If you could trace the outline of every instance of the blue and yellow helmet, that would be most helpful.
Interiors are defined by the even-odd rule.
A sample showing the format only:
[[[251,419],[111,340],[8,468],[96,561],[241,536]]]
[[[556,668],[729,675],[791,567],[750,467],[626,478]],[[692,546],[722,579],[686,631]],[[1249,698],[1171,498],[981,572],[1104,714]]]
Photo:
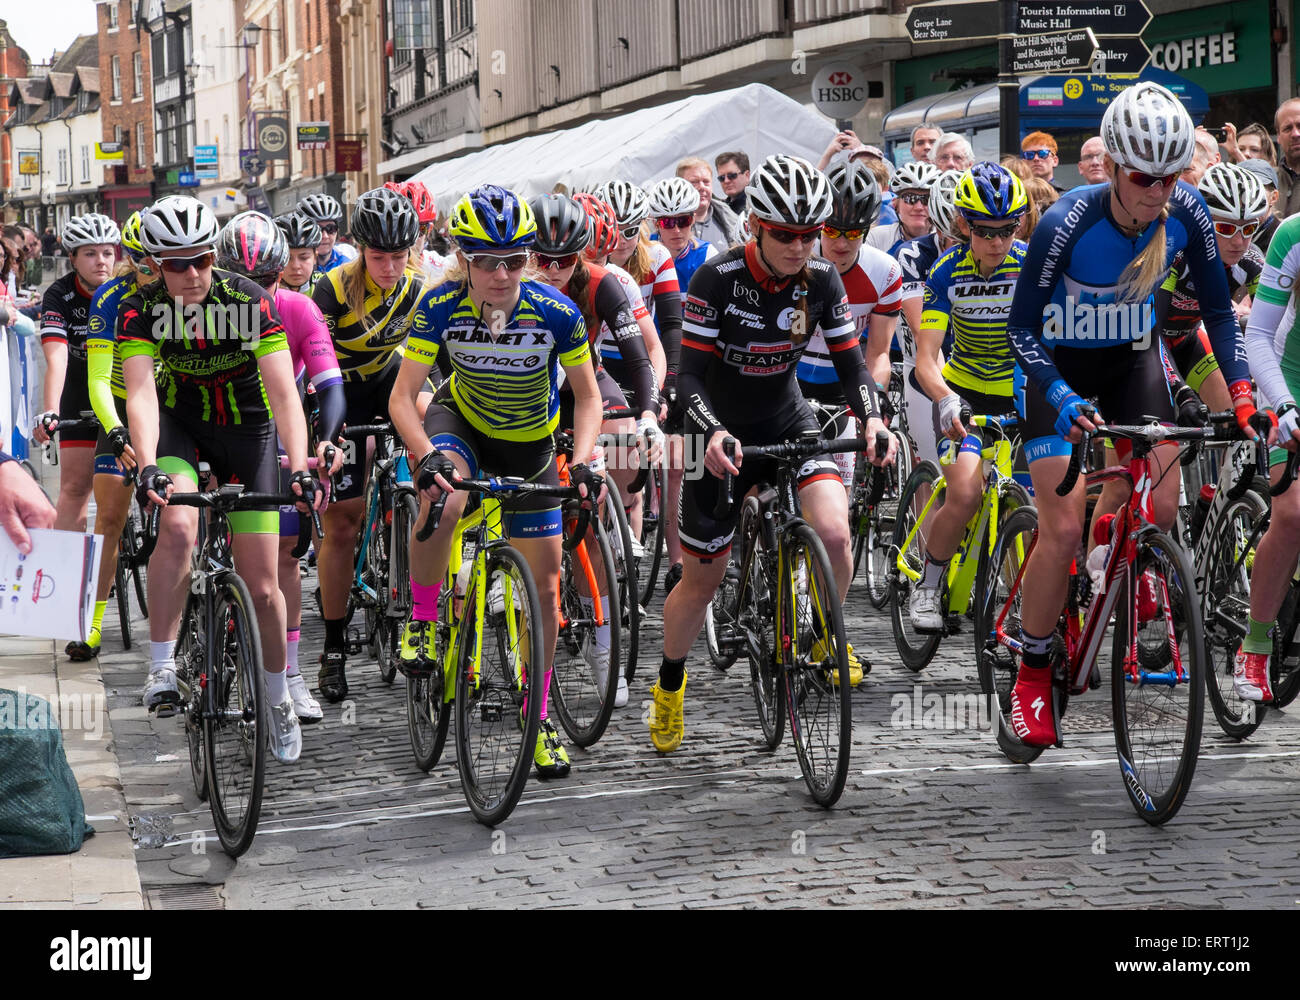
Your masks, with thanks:
[[[1021,179],[1000,165],[987,161],[981,161],[961,175],[954,191],[954,206],[969,223],[991,219],[1017,219],[1028,211],[1028,197]]]
[[[485,185],[467,193],[453,206],[448,227],[448,234],[461,250],[470,252],[481,251],[522,249],[533,246],[536,236],[536,222],[530,206],[507,189],[494,185]]]

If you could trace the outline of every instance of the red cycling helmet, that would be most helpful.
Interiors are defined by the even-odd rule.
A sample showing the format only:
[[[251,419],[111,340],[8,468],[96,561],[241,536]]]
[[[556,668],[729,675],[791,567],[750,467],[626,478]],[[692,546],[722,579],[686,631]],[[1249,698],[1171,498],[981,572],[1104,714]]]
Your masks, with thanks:
[[[418,181],[394,182],[385,182],[384,187],[401,195],[410,201],[416,212],[419,222],[423,226],[436,221],[438,213],[432,197],[423,183]]]
[[[582,207],[587,216],[591,240],[586,250],[586,255],[590,258],[607,255],[616,248],[618,241],[618,221],[613,207],[607,202],[589,193],[580,193],[572,196]]]

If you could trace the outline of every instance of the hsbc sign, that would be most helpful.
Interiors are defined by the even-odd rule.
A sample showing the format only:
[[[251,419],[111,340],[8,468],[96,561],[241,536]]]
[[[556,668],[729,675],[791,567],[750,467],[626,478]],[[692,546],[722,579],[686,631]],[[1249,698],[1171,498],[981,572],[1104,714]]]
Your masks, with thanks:
[[[812,86],[812,101],[819,111],[833,119],[848,119],[860,112],[868,99],[870,89],[868,79],[859,67],[846,63],[833,63],[822,67],[815,77]]]

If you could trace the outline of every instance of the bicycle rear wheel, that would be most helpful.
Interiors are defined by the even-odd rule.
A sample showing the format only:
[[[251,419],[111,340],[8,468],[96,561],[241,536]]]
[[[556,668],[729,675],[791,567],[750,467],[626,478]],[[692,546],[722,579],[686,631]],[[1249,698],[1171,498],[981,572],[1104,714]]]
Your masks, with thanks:
[[[390,684],[396,675],[401,633],[412,607],[409,555],[410,532],[418,516],[418,505],[414,496],[407,493],[399,493],[394,496],[391,530],[387,547],[390,558],[385,572],[387,585],[379,595],[379,603],[375,613],[372,643],[382,680]]]
[[[455,696],[457,763],[466,800],[475,818],[485,825],[496,825],[510,815],[526,785],[537,737],[544,659],[538,595],[529,567],[517,550],[505,545],[493,546],[486,559],[485,593],[490,595],[498,583],[507,597],[500,610],[478,609],[475,589],[467,593],[457,639],[459,649]],[[480,638],[476,627],[481,621],[484,631]]]
[[[119,547],[116,562],[114,584],[121,635],[124,649],[131,650],[132,636],[130,614],[130,606],[127,573],[122,553]]]
[[[440,663],[434,673],[426,676],[407,676],[407,706],[408,734],[416,765],[426,773],[438,763],[445,744],[452,706],[444,697],[444,673]]]
[[[801,522],[790,525],[786,551],[787,561],[781,585],[786,590],[784,614],[791,614],[791,642],[785,655],[784,674],[791,733],[805,781],[815,802],[827,808],[835,803],[843,792],[849,765],[852,725],[846,639],[834,574],[821,541],[809,525]]]
[[[790,603],[781,599],[775,555],[764,547],[760,531],[761,519],[757,500],[751,497],[746,500],[739,523],[738,540],[745,563],[740,566],[736,599],[736,629],[743,641],[750,667],[750,685],[765,743],[769,750],[775,750],[783,739],[787,706],[787,694],[778,656],[777,606],[788,607]],[[789,634],[790,626],[788,617],[784,634]]]
[[[899,507],[902,488],[908,481],[913,470],[914,458],[910,441],[906,434],[899,434],[896,464],[885,472],[888,477],[885,491],[878,503],[866,512],[867,532],[863,541],[868,600],[874,609],[881,610],[889,603],[892,595],[890,558],[893,542],[893,530]],[[864,459],[859,455],[859,463],[865,463]],[[869,489],[869,479],[863,487]]]
[[[991,555],[985,538],[980,540],[974,611],[974,637],[977,669],[983,696],[997,696],[999,711],[1004,715],[1010,712],[1010,698],[1018,668],[1015,653],[992,639],[994,629],[1029,551],[1033,534],[1037,524],[1037,516],[1026,490],[1018,482],[1005,483],[999,503],[998,523],[993,528],[993,549]],[[1017,593],[1014,604],[1003,625],[1007,633],[1018,637],[1020,632],[1020,607],[1021,593]],[[1017,518],[1017,512],[1022,510],[1028,513]]]
[[[642,606],[648,606],[656,584],[663,546],[664,474],[663,463],[652,468],[641,493],[643,506],[642,525],[639,540],[643,551],[637,562],[637,575],[639,586],[639,601]],[[626,679],[631,680],[630,673]]]
[[[593,745],[604,733],[614,706],[623,637],[619,624],[621,612],[614,554],[603,521],[593,520],[583,543],[571,551],[564,551],[560,584],[560,621],[550,688],[550,705],[556,712],[565,731],[575,744],[584,748]],[[599,588],[602,615],[609,637],[609,667],[603,680],[596,674],[586,656],[595,657],[598,629],[594,616],[594,600],[589,612],[580,595],[591,590],[585,574],[589,565]]]
[[[736,642],[738,635],[737,623],[738,595],[740,581],[739,570],[734,561],[735,545],[727,569],[717,591],[706,608],[705,621],[705,631],[706,645],[711,663],[719,670],[725,671],[734,663],[740,650]]]
[[[203,721],[210,805],[219,841],[227,854],[237,858],[248,849],[255,837],[264,785],[266,742],[265,710],[262,689],[263,662],[260,639],[250,597],[244,582],[233,572],[223,573],[211,583],[217,590],[214,598],[215,660],[208,664],[208,684],[213,712],[205,714]]]
[[[608,494],[602,516],[613,557],[619,603],[621,643],[619,663],[625,679],[629,680],[635,675],[639,649],[640,610],[637,571],[633,555],[631,529],[618,487],[611,478],[606,480]]]
[[[1135,564],[1136,596],[1130,594],[1128,580],[1120,580],[1112,652],[1112,697],[1115,735],[1122,776],[1130,803],[1144,821],[1157,826],[1177,814],[1188,792],[1196,766],[1202,725],[1205,690],[1204,666],[1205,640],[1192,570],[1185,552],[1162,532],[1150,532],[1138,538]]]
[[[906,552],[902,551],[908,536],[919,518],[940,475],[938,468],[928,461],[917,465],[904,487],[898,503],[890,549],[891,558],[901,552],[903,561],[918,574],[924,570],[927,531],[924,524],[915,534]],[[910,596],[916,584],[892,563],[889,569],[891,584],[891,620],[896,647],[905,666],[914,671],[922,670],[931,660],[939,647],[942,635],[915,632],[912,628],[908,612]],[[932,517],[942,503],[942,496],[936,500],[927,517]]]
[[[1272,705],[1280,709],[1290,704],[1300,692],[1300,586],[1293,580],[1289,587],[1277,620],[1278,624],[1275,634],[1273,655],[1270,666],[1270,682],[1274,697]],[[1256,706],[1257,711],[1263,706]]]
[[[1207,652],[1206,684],[1210,705],[1221,729],[1231,738],[1244,739],[1257,729],[1267,711],[1266,706],[1241,699],[1236,692],[1233,681],[1235,653],[1245,635],[1250,603],[1250,584],[1244,549],[1259,518],[1266,516],[1269,507],[1260,496],[1248,490],[1239,500],[1230,501],[1214,525],[1214,537],[1209,539],[1204,568],[1205,579],[1202,611],[1205,628]]]

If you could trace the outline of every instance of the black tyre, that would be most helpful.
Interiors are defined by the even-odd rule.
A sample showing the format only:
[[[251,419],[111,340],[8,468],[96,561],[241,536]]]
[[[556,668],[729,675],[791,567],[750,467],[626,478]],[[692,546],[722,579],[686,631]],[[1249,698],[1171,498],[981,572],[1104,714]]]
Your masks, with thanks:
[[[1235,655],[1244,635],[1250,607],[1250,582],[1245,549],[1259,519],[1267,515],[1268,505],[1258,494],[1248,491],[1238,500],[1230,501],[1214,524],[1214,536],[1208,540],[1203,570],[1205,579],[1202,612],[1205,629],[1207,654],[1206,684],[1209,702],[1219,726],[1227,736],[1243,740],[1257,729],[1267,711],[1266,706],[1241,699],[1236,692],[1233,681]],[[1284,642],[1276,641],[1274,663]]]
[[[119,552],[119,559],[125,558],[133,581],[137,601],[143,617],[147,619],[149,615],[145,582],[145,565],[140,559],[139,554],[143,546],[143,530],[137,506],[133,501],[122,533]]]
[[[457,632],[458,662],[455,699],[457,762],[464,793],[473,815],[484,825],[496,825],[509,816],[523,792],[530,771],[538,731],[540,697],[544,668],[539,602],[535,583],[523,556],[507,545],[498,545],[489,552],[484,593],[491,594],[494,581],[510,594],[499,613],[487,609],[482,618],[486,630],[481,645],[476,634],[477,596],[473,590],[467,594],[461,622]]]
[[[983,696],[997,696],[1000,713],[1010,713],[1010,696],[1017,672],[1016,655],[993,640],[993,632],[1026,558],[1037,523],[1036,512],[1026,490],[1017,482],[1004,482],[1000,491],[998,517],[991,554],[986,538],[981,540],[974,606],[974,639],[977,669]],[[1005,633],[1018,637],[1020,628],[1020,602],[1023,595],[1019,593],[1004,622]]]
[[[440,758],[445,744],[452,706],[444,696],[444,673],[441,666],[430,676],[407,677],[407,708],[408,734],[416,765],[426,773],[435,766]]]
[[[909,481],[914,465],[914,457],[910,440],[905,433],[896,436],[899,443],[895,466],[888,470],[888,484],[880,501],[871,511],[867,519],[868,531],[863,544],[868,599],[873,608],[881,610],[889,603],[892,595],[890,555],[892,550],[894,527],[903,486]]]
[[[207,759],[204,747],[204,728],[202,722],[202,692],[199,679],[206,671],[205,661],[206,651],[199,597],[190,594],[181,621],[175,653],[175,661],[179,688],[184,700],[182,708],[194,789],[200,801],[208,801]]]
[[[409,592],[409,572],[398,572],[397,559],[405,560],[405,545],[399,555],[394,546],[399,516],[391,497],[380,497],[377,519],[369,525],[370,534],[366,554],[369,581],[376,594],[375,600],[365,604],[365,620],[372,653],[376,660],[381,680],[387,685],[393,682],[397,672],[397,646],[404,617],[397,620],[389,615],[389,608],[394,602],[391,589],[404,583]],[[372,481],[369,489],[382,491],[382,484]]]
[[[619,663],[625,679],[630,680],[635,674],[638,662],[640,621],[639,586],[632,546],[632,535],[625,508],[617,486],[612,479],[607,479],[608,494],[602,514],[606,533],[612,550],[616,578],[618,582],[619,616],[621,638]]]
[[[129,650],[132,644],[128,574],[120,553],[116,561],[114,586],[121,634],[124,649]]]
[[[1141,819],[1159,826],[1176,815],[1189,790],[1197,762],[1205,694],[1204,662],[1205,640],[1192,569],[1185,551],[1160,531],[1143,534],[1137,544],[1135,574],[1138,590],[1135,601],[1127,580],[1120,580],[1114,627],[1111,677],[1114,727],[1122,777],[1128,798]],[[1159,663],[1153,663],[1147,651],[1131,665],[1125,663],[1132,639],[1146,651],[1161,648]],[[1164,682],[1178,675],[1177,683]],[[1136,604],[1137,622],[1132,621]]]
[[[769,750],[775,750],[783,740],[787,710],[787,692],[782,677],[779,634],[792,635],[788,618],[778,624],[778,609],[788,608],[791,600],[782,598],[776,555],[764,547],[759,529],[761,519],[757,499],[752,497],[745,500],[738,527],[737,540],[744,562],[739,566],[736,623],[750,667],[750,685],[765,744]]]
[[[792,736],[805,781],[814,800],[825,808],[834,804],[842,793],[849,768],[852,728],[847,644],[834,574],[820,539],[805,522],[790,526],[786,550],[788,557],[783,614],[791,614],[792,633],[783,669]]]
[[[663,520],[665,479],[663,463],[652,468],[642,492],[642,526],[639,539],[643,553],[637,561],[637,574],[639,585],[639,600],[641,605],[648,607],[655,588],[663,550],[664,526]]]
[[[233,573],[224,573],[212,583],[218,589],[214,600],[215,662],[209,665],[208,684],[213,687],[214,714],[203,717],[210,806],[218,837],[226,854],[237,858],[249,848],[256,834],[264,785],[267,729],[262,684],[263,661],[259,635],[250,597],[243,581]]]
[[[735,561],[737,550],[734,545],[726,573],[715,594],[705,610],[705,631],[706,645],[711,663],[719,670],[726,671],[735,662],[740,650],[737,623],[737,603],[740,586],[740,570]]]
[[[1289,587],[1277,620],[1279,625],[1275,631],[1274,652],[1270,666],[1270,685],[1274,694],[1273,706],[1280,709],[1290,704],[1300,692],[1300,585],[1293,581]],[[1263,706],[1256,706],[1257,711]]]
[[[564,551],[560,584],[560,620],[550,690],[550,703],[570,739],[580,747],[589,747],[599,740],[607,726],[614,706],[623,635],[619,625],[621,613],[614,552],[603,523],[594,519],[583,543],[571,551]],[[601,687],[583,652],[589,648],[594,652],[598,631],[595,599],[589,613],[581,595],[591,592],[586,572],[589,564],[600,591],[600,616],[608,627],[610,668]]]
[[[928,461],[917,465],[903,488],[894,522],[890,556],[901,552],[903,561],[918,574],[924,569],[926,529],[924,525],[916,533],[906,551],[902,551],[908,536],[917,522],[940,475],[936,466]],[[902,573],[894,562],[889,569],[891,584],[890,610],[895,644],[904,665],[915,672],[921,670],[931,661],[939,646],[942,635],[917,633],[912,629],[908,612],[910,596],[915,586],[911,578]],[[943,502],[940,496],[931,507],[927,517],[931,518]]]

